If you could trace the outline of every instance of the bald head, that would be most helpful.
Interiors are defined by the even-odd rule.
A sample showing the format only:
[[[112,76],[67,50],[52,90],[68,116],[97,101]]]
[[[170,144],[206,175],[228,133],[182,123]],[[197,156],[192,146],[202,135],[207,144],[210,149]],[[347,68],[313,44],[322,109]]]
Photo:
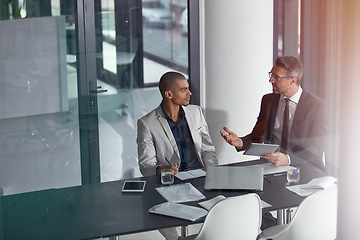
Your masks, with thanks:
[[[159,83],[159,89],[163,98],[165,97],[165,92],[170,90],[171,91],[173,90],[175,85],[176,85],[176,80],[187,80],[184,75],[181,74],[177,72],[167,72],[161,76]]]

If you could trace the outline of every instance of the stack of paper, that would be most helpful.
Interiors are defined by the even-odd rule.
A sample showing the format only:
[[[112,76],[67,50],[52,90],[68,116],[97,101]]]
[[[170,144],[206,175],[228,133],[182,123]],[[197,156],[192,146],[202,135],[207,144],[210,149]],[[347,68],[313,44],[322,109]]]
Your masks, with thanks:
[[[217,203],[225,199],[226,199],[226,197],[222,195],[219,195],[209,200],[203,201],[198,203],[200,206],[208,210],[209,210]]]
[[[269,162],[270,163],[264,163],[253,165],[247,166],[250,167],[263,167],[264,171],[264,175],[273,174],[282,172],[286,172],[288,170],[295,169],[294,167],[290,166],[276,166]]]
[[[196,170],[191,170],[187,171],[179,172],[175,175],[178,179],[183,180],[191,179],[196,178],[202,177],[206,176],[206,172],[204,170],[200,169],[194,169]]]
[[[177,184],[163,187],[156,188],[157,191],[169,202],[175,202],[179,203],[182,202],[197,201],[205,198],[205,196],[197,189],[190,183],[185,183],[181,184]]]
[[[197,207],[190,206],[182,204],[179,204],[171,202],[167,202],[165,203],[159,204],[149,209],[149,212],[152,213],[168,216],[173,217],[194,221],[202,217],[206,216],[208,212],[204,209]]]
[[[331,176],[325,176],[327,177],[323,177],[312,179],[309,183],[300,185],[288,186],[287,189],[294,192],[300,196],[305,197],[303,196],[308,196],[313,193],[319,190],[328,189],[335,187],[336,187],[336,178],[335,178]]]
[[[333,185],[336,181],[337,180],[333,177],[331,176],[328,176],[324,177],[316,178],[312,180],[308,183],[303,185],[302,188],[305,189],[327,189]]]

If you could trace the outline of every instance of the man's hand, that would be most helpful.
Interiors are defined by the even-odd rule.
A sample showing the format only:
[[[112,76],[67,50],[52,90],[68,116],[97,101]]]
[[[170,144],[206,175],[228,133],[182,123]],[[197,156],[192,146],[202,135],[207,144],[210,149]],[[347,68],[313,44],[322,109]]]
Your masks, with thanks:
[[[261,158],[265,158],[266,159],[274,165],[276,166],[289,165],[289,161],[288,156],[280,152],[275,152],[273,153],[269,153],[261,156]]]
[[[173,166],[171,166],[172,171],[173,170],[175,176],[178,172],[178,165],[177,164]]]
[[[178,166],[177,164],[173,166],[169,165],[166,165],[158,166],[157,170],[157,174],[160,174],[162,169],[172,169],[174,173],[174,175],[177,174],[178,170]]]
[[[231,131],[226,127],[223,128],[226,133],[229,133],[227,134],[226,134],[221,131],[220,132],[221,135],[227,143],[238,148],[241,148],[243,145],[242,141],[236,134]]]

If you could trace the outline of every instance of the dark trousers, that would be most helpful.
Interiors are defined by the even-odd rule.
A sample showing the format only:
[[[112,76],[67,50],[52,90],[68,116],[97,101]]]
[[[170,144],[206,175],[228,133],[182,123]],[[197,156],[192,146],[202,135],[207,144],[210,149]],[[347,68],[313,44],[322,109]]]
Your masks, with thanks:
[[[263,213],[262,218],[261,230],[265,230],[267,228],[277,225],[277,219],[273,217],[271,213],[269,212],[265,213]]]

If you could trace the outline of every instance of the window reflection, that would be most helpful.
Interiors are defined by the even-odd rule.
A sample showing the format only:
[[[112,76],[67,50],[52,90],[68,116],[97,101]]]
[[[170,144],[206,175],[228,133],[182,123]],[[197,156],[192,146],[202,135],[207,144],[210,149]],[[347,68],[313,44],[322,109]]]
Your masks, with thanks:
[[[105,82],[110,84],[116,88],[136,88],[155,85],[162,73],[170,69],[182,72],[186,75],[188,74],[188,48],[187,25],[187,0],[174,1],[168,0],[153,0],[133,1],[130,3],[124,1],[102,0],[98,16],[101,20],[97,28],[102,33],[98,38],[103,38],[102,46],[98,46],[98,56],[103,62],[97,65],[102,65],[100,78]]]
[[[50,188],[71,186],[81,184],[80,148],[78,105],[78,80],[76,34],[76,22],[75,1],[63,0],[11,1],[20,3],[11,7],[7,1],[0,1],[0,31],[8,34],[1,34],[0,53],[0,110],[3,114],[0,119],[0,187],[5,195]],[[161,99],[156,85],[160,77],[165,71],[174,70],[188,75],[188,38],[185,31],[187,0],[167,0],[151,1],[160,8],[150,8],[150,13],[156,11],[159,16],[144,21],[144,9],[150,1],[133,0],[95,0],[95,29],[87,29],[96,33],[96,66],[86,66],[96,69],[98,85],[109,91],[97,95],[98,99],[101,176],[104,182],[138,175],[136,143],[136,120],[157,106]],[[159,19],[157,24],[147,24],[155,19]],[[53,22],[50,28],[45,21]],[[160,15],[159,11],[165,11],[164,17]],[[85,5],[90,1],[84,1]]]
[[[110,181],[125,178],[140,176],[137,160],[136,131],[136,123],[138,119],[156,107],[161,100],[157,85],[161,75],[169,70],[178,71],[188,75],[188,35],[182,33],[180,21],[182,13],[187,9],[187,0],[174,1],[166,0],[144,0],[124,1],[102,0],[96,11],[97,54],[98,85],[109,91],[98,95],[101,181]],[[183,29],[185,24],[183,16]]]
[[[144,15],[143,15],[144,23],[143,33],[144,39],[144,72],[150,75],[145,74],[144,81],[145,85],[150,85],[155,83],[160,79],[158,79],[166,70],[170,69],[178,71],[186,75],[188,74],[188,39],[186,34],[182,34],[182,31],[185,27],[185,20],[187,25],[187,19],[181,17],[184,11],[187,17],[187,5],[186,1],[169,1],[169,0],[162,3],[164,15],[164,19],[161,25],[152,25],[146,24],[147,21]],[[148,9],[151,10],[153,15],[160,15],[159,9]],[[143,13],[144,14],[148,0],[143,0]],[[160,69],[156,72],[156,76],[153,76],[154,69]],[[155,63],[157,63],[163,66],[160,66]]]
[[[80,147],[78,129],[77,79],[75,48],[74,1],[0,1],[0,8],[0,76],[0,187],[5,195],[51,188],[77,185],[81,184],[80,163]]]

